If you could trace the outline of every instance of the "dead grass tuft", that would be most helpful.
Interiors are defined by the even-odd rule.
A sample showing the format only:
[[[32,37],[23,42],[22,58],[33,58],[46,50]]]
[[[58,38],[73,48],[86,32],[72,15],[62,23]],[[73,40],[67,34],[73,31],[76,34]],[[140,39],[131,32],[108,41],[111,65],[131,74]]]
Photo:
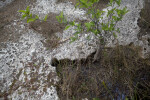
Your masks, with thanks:
[[[94,54],[92,54],[86,59],[78,60],[74,60],[72,61],[68,59],[59,60],[59,62],[57,59],[53,59],[52,64],[54,66],[56,66],[57,73],[58,75],[61,79],[61,81],[57,84],[58,94],[61,100],[80,100],[83,98],[87,98],[91,100],[96,97],[101,99],[104,100],[108,100],[114,98],[115,100],[120,98],[125,99],[125,97],[130,97],[128,98],[136,97],[141,99],[142,98],[147,98],[143,96],[148,96],[148,93],[150,93],[149,87],[150,85],[150,59],[142,59],[140,56],[140,49],[139,47],[131,46],[118,46],[116,47],[108,50],[104,50],[103,52],[102,59],[97,62],[93,63],[92,62]]]

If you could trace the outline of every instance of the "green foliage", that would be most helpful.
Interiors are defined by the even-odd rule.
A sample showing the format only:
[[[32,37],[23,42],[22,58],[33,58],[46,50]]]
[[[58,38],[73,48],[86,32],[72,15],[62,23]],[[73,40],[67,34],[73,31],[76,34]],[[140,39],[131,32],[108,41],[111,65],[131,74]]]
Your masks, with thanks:
[[[65,27],[65,31],[66,30],[72,26],[68,25]]]
[[[35,20],[39,20],[39,16],[38,15],[34,15],[30,12],[30,8],[31,7],[27,6],[26,10],[19,10],[20,13],[22,13],[22,20],[25,19],[27,20],[27,23],[34,22]],[[43,20],[44,21],[46,21],[48,16],[47,14]]]
[[[44,19],[44,21],[46,21],[48,16],[47,14]]]
[[[59,23],[67,23],[67,21],[64,16],[63,12],[61,12],[59,16],[56,16],[56,20],[57,19]]]
[[[22,13],[22,19],[26,19],[25,18],[27,19],[27,23],[32,22],[40,18],[36,15],[36,17],[33,17],[31,12],[30,14],[30,9],[28,5],[26,9],[27,10],[20,10],[18,11]]]
[[[101,100],[98,98],[93,98],[93,100]]]
[[[68,22],[63,13],[62,11],[59,16],[56,16],[56,20],[57,19],[59,23],[65,23],[66,25],[65,31],[66,30],[73,26],[75,27],[76,32],[75,32],[73,37],[71,37],[71,42],[76,41],[74,40],[78,39],[78,34],[82,33],[83,32],[91,32],[95,34],[95,35],[99,37],[100,41],[103,41],[103,43],[107,42],[105,41],[107,37],[107,33],[112,33],[112,37],[113,35],[115,39],[118,36],[115,34],[120,32],[119,28],[117,28],[115,27],[118,21],[121,21],[123,17],[128,11],[126,7],[125,7],[122,9],[118,9],[121,3],[121,0],[110,0],[109,4],[107,5],[112,7],[113,8],[109,10],[108,8],[107,13],[107,17],[108,21],[103,22],[103,13],[104,15],[105,11],[100,11],[100,10],[95,8],[94,5],[94,4],[99,2],[99,0],[77,0],[76,8],[77,7],[86,9],[87,13],[85,14],[92,20],[89,22],[85,22],[84,24],[78,23],[76,25],[75,21]],[[26,19],[27,21],[27,23],[32,22],[36,21],[34,20],[39,20],[39,17],[36,15],[32,15],[32,12],[31,14],[30,9],[28,5],[26,9],[27,10],[20,10],[18,11],[22,13],[22,19]],[[43,21],[47,21],[47,19],[48,15],[47,14],[43,20]],[[117,7],[114,7],[115,4],[117,4]],[[89,35],[88,38],[90,37]]]
[[[116,25],[118,21],[121,21],[123,17],[128,11],[126,7],[125,7],[122,9],[118,9],[121,3],[121,0],[110,0],[109,4],[107,5],[112,7],[112,9],[108,10],[107,11],[107,15],[108,21],[106,22],[99,22],[103,20],[103,13],[104,15],[105,11],[100,11],[100,10],[95,8],[94,5],[94,4],[99,2],[99,0],[77,0],[76,7],[82,8],[86,9],[87,13],[85,14],[92,20],[89,22],[85,22],[85,23],[81,25],[81,23],[77,24],[75,24],[75,21],[69,22],[68,23],[65,17],[64,16],[62,11],[60,14],[61,15],[56,17],[58,21],[58,22],[63,23],[70,24],[66,26],[65,30],[66,30],[72,26],[75,26],[76,28],[75,30],[77,31],[73,37],[71,37],[71,40],[74,41],[77,39],[78,39],[78,34],[83,32],[91,32],[95,34],[95,35],[99,37],[100,41],[106,42],[105,40],[107,33],[112,33],[112,36],[114,36],[114,38],[118,38],[117,37],[116,33],[120,33],[120,32],[119,28],[115,28]],[[117,4],[117,7],[114,7],[115,4]],[[102,33],[103,32],[106,34],[102,35]]]

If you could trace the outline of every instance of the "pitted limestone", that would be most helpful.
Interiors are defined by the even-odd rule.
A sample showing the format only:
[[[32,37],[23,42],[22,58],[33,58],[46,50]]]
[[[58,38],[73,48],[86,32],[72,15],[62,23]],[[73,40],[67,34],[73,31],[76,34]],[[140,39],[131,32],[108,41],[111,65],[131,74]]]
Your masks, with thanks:
[[[0,8],[1,8],[10,3],[15,0],[3,0],[1,1],[0,2]]]

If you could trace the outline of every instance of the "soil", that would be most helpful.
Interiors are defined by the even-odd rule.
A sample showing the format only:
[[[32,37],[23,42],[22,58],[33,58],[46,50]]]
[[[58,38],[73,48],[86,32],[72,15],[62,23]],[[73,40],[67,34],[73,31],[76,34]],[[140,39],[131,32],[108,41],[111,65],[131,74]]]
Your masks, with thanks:
[[[13,20],[17,20],[21,18],[18,16],[18,10],[25,9],[27,5],[34,3],[35,0],[14,0],[13,2],[0,9],[0,43],[10,41],[16,42],[19,38],[20,35],[18,34],[13,34],[15,29],[11,27],[12,28],[8,28],[7,26],[13,24],[11,23],[15,21]],[[1,45],[0,47],[1,49]]]
[[[15,30],[15,27],[12,27],[12,26],[8,28],[8,26],[12,24],[15,21],[13,20],[18,20],[17,23],[19,26],[19,23],[23,20],[19,20],[20,18],[20,14],[19,16],[18,11],[19,10],[27,9],[26,8],[29,4],[33,4],[36,0],[14,0],[13,2],[7,5],[1,9],[0,10],[0,42],[2,44],[4,42],[12,41],[13,42],[17,42],[21,35],[22,34],[19,34],[17,30],[17,32],[13,31]],[[29,24],[29,28],[32,29],[41,34],[45,37],[46,41],[42,41],[45,46],[49,48],[53,48],[57,46],[58,44],[59,39],[54,33],[58,32],[62,33],[64,29],[65,25],[63,24],[58,23],[58,22],[55,17],[59,15],[53,13],[49,13],[48,16],[47,21],[42,21],[42,22],[38,20]],[[0,48],[5,46],[3,45],[1,45],[0,47]]]
[[[41,34],[45,37],[46,41],[47,42],[42,41],[45,46],[49,48],[54,48],[58,46],[59,38],[54,34],[58,32],[61,34],[62,34],[64,29],[65,29],[65,24],[59,23],[56,18],[57,15],[58,17],[58,14],[53,13],[49,13],[48,16],[47,21],[43,21],[37,20],[34,22],[30,23],[29,27],[37,32]]]
[[[30,28],[31,28],[38,32],[39,33],[40,33],[46,36],[46,37],[49,36],[50,37],[51,36],[55,34],[53,33],[60,32],[62,33],[63,31],[65,26],[63,25],[65,24],[60,23],[57,21],[56,16],[60,16],[58,14],[50,13],[48,15],[47,21],[42,21],[38,20],[34,22],[30,23]]]

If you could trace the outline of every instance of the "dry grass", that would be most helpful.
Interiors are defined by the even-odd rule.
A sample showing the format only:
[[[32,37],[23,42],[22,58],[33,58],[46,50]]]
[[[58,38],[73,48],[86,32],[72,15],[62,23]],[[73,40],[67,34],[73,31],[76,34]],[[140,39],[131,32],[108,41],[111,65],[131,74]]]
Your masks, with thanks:
[[[43,42],[44,46],[48,48],[46,49],[52,49],[56,48],[59,44],[59,40],[61,40],[57,37],[56,33],[58,32],[63,33],[63,31],[65,28],[65,24],[61,23],[58,22],[56,18],[57,15],[58,17],[58,14],[53,13],[49,13],[48,16],[47,21],[43,21],[37,20],[34,22],[30,23],[29,28],[30,28],[37,32],[41,34],[45,37],[46,41],[40,41]]]
[[[53,60],[53,61],[52,65],[56,66],[58,75],[61,79],[57,86],[58,92],[58,94],[61,100],[80,100],[83,98],[87,98],[91,100],[96,97],[101,99],[104,100],[108,100],[114,98],[115,100],[119,98],[123,95],[129,98],[137,96],[140,99],[144,97],[144,96],[148,96],[148,93],[150,93],[150,88],[149,90],[150,82],[150,72],[149,74],[150,68],[150,59],[143,59],[138,55],[140,55],[140,51],[139,47],[129,46],[117,46],[119,47],[111,48],[113,49],[103,51],[102,59],[98,62],[92,63],[93,56],[94,54],[90,55],[87,59],[77,60],[72,61],[68,59],[66,59],[58,61],[57,59]]]

